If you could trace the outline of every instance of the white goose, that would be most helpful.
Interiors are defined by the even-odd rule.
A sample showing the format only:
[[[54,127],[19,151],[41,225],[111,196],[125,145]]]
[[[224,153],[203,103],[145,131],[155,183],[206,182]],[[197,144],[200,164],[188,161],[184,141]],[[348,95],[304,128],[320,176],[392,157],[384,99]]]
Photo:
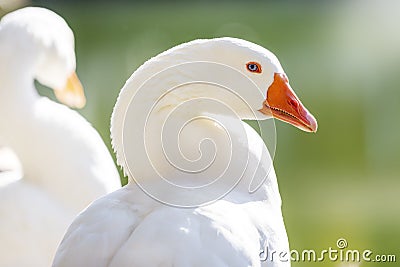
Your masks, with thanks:
[[[74,37],[72,31],[61,17],[47,9],[28,7],[5,15],[0,21],[0,131],[1,145],[8,147],[17,155],[23,169],[23,178],[0,184],[0,266],[50,266],[59,241],[74,217],[93,200],[120,187],[119,175],[108,151],[97,131],[78,113],[64,106],[39,95],[34,86],[34,79],[56,90],[56,95],[65,103],[75,107],[82,107],[85,103],[82,87],[75,73]],[[6,172],[2,173],[1,179],[5,179]]]
[[[262,138],[251,128],[240,119],[264,119],[274,117],[290,123],[306,131],[313,132],[317,130],[317,122],[301,103],[292,90],[277,58],[270,52],[262,47],[243,40],[231,38],[218,38],[206,40],[196,40],[170,49],[144,63],[130,78],[122,89],[114,110],[111,123],[112,138],[118,161],[130,179],[128,185],[119,190],[97,200],[75,219],[59,247],[53,263],[54,267],[86,266],[91,267],[125,267],[172,266],[177,267],[200,266],[290,266],[288,251],[289,247],[281,211],[281,200],[271,159]],[[280,251],[286,255],[278,257]]]

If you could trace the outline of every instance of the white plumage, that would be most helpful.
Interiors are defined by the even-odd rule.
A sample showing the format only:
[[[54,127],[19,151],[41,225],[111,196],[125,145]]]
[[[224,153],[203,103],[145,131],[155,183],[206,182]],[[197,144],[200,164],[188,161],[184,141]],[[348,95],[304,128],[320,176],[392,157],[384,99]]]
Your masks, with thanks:
[[[18,10],[4,16],[0,23],[0,131],[1,145],[11,149],[17,156],[23,170],[23,178],[15,176],[15,172],[3,172],[0,179],[9,181],[0,184],[0,266],[50,266],[59,241],[73,217],[95,199],[120,187],[120,179],[110,154],[96,130],[81,116],[76,112],[47,98],[39,96],[34,86],[34,79],[56,90],[57,96],[67,104],[81,108],[85,100],[75,73],[74,36],[64,19],[48,9],[30,7]]]
[[[114,109],[111,125],[112,140],[118,161],[130,179],[128,185],[96,201],[77,217],[68,230],[58,250],[52,266],[59,267],[86,266],[90,267],[159,266],[166,267],[211,266],[215,267],[272,266],[290,266],[289,259],[260,261],[260,252],[264,250],[288,253],[289,247],[281,211],[281,200],[271,158],[263,141],[257,133],[240,119],[265,119],[274,116],[308,131],[316,131],[316,121],[308,112],[291,90],[276,57],[266,49],[246,41],[232,38],[218,38],[207,40],[197,40],[173,48],[147,61],[132,75],[123,88]],[[249,190],[251,183],[260,183],[255,192]]]

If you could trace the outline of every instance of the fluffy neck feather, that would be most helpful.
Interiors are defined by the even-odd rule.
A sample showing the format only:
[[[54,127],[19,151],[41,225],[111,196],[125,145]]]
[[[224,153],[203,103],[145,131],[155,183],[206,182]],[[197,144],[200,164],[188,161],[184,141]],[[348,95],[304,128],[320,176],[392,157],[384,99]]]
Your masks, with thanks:
[[[264,97],[251,80],[241,77],[237,70],[217,63],[201,62],[184,62],[185,54],[163,54],[149,61],[136,71],[127,82],[121,92],[113,113],[111,130],[113,146],[116,152],[118,162],[124,169],[130,180],[135,179],[141,187],[151,195],[161,201],[169,204],[190,206],[207,203],[223,196],[232,190],[248,194],[245,198],[268,200],[280,207],[280,198],[271,159],[261,138],[248,126],[242,123],[240,119],[257,118],[254,108]],[[260,189],[254,194],[247,192],[256,187]]]
[[[3,108],[7,110],[16,108],[21,109],[31,106],[39,97],[38,93],[34,87],[34,68],[36,59],[34,55],[29,53],[27,54],[22,52],[15,57],[15,53],[11,53],[4,45],[0,45],[1,52],[0,75],[0,80],[1,86],[0,90],[1,104],[0,108]],[[10,116],[9,112],[2,112],[0,116]]]
[[[28,60],[26,64],[18,61],[18,56],[8,64],[0,64],[0,133],[2,144],[11,148],[20,159],[24,175],[23,180],[35,185],[49,193],[67,207],[76,212],[80,211],[95,198],[106,192],[108,188],[118,188],[106,185],[117,184],[118,175],[102,141],[92,127],[80,115],[66,107],[39,96],[34,85],[33,75]],[[103,181],[97,177],[105,177]],[[76,151],[81,151],[77,155]],[[71,197],[72,193],[76,197]]]

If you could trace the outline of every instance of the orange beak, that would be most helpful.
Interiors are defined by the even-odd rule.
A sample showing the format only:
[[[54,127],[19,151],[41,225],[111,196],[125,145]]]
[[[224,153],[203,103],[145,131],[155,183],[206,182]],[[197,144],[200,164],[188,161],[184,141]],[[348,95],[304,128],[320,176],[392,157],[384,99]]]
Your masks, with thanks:
[[[65,87],[61,89],[55,90],[55,95],[60,102],[69,106],[69,107],[76,108],[82,108],[86,105],[86,100],[83,88],[81,83],[78,77],[74,71],[67,80]]]
[[[283,73],[275,73],[272,85],[268,88],[267,97],[263,104],[263,108],[258,110],[264,114],[270,115],[285,122],[289,123],[307,132],[317,132],[317,122],[313,115],[308,111],[300,101],[291,88],[287,76]]]

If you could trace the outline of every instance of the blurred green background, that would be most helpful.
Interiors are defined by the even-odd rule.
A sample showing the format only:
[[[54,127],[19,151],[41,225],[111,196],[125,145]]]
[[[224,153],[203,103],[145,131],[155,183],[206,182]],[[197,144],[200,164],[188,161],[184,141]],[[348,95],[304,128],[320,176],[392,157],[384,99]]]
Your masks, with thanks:
[[[142,1],[53,1],[24,2],[29,5],[43,6],[52,9],[65,18],[76,34],[77,72],[85,88],[88,100],[87,106],[79,112],[89,120],[101,134],[108,146],[110,142],[109,123],[112,109],[120,89],[133,71],[147,59],[177,44],[198,38],[229,36],[242,38],[265,46],[278,56],[290,79],[292,87],[318,120],[320,128],[316,134],[308,134],[281,122],[277,122],[278,140],[275,163],[283,204],[283,211],[292,250],[313,249],[317,251],[331,247],[336,248],[337,238],[346,238],[350,249],[371,249],[374,254],[395,254],[400,262],[400,119],[400,2],[396,1],[225,1],[217,3],[210,1]],[[326,260],[322,262],[294,262],[292,266],[343,266]],[[364,263],[360,266],[398,266],[398,263]],[[40,86],[40,92],[53,98],[51,91]]]

